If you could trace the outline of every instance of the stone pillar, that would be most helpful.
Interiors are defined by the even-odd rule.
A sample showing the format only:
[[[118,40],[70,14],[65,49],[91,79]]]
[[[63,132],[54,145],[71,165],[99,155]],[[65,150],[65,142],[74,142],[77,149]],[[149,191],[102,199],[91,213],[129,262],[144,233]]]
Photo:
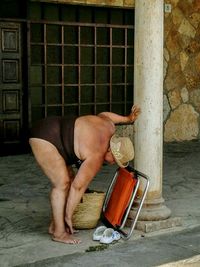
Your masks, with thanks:
[[[140,105],[142,112],[135,124],[135,156],[134,165],[137,170],[142,172],[150,177],[150,186],[139,220],[146,221],[154,221],[167,219],[170,216],[171,212],[164,204],[164,200],[162,197],[162,183],[163,161],[163,14],[163,7],[164,3],[163,0],[135,0],[135,45],[134,94],[134,103]],[[144,184],[142,185],[140,189],[142,192]]]

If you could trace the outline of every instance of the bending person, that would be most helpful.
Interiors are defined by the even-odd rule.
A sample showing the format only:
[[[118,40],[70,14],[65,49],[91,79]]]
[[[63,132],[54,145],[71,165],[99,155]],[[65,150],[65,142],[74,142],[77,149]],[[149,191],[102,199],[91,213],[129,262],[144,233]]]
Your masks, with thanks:
[[[122,123],[133,123],[137,118],[140,112],[140,108],[133,106],[131,112],[128,116],[123,116],[110,112],[103,112],[97,115],[88,115],[75,118],[69,116],[63,117],[48,117],[38,121],[31,130],[31,135],[29,141],[34,157],[46,176],[51,180],[52,188],[50,198],[52,213],[52,220],[49,229],[49,233],[52,234],[52,239],[59,242],[75,244],[80,243],[79,239],[74,238],[73,233],[72,217],[75,209],[89,184],[98,172],[105,161],[111,164],[117,163],[120,167],[125,167],[127,162],[133,159],[134,155],[133,146],[129,138],[125,137],[117,138],[113,136],[115,132],[115,124]],[[72,164],[80,165],[75,178],[72,169]]]

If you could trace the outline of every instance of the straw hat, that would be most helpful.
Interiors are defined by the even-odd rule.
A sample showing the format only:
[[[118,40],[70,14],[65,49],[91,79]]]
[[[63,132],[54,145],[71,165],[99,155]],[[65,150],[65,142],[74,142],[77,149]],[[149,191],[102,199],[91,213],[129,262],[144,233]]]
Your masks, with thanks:
[[[134,148],[132,143],[129,137],[119,137],[115,135],[113,135],[110,141],[110,148],[113,155],[117,164],[121,167],[124,168],[128,166],[130,159],[131,161],[134,157]]]

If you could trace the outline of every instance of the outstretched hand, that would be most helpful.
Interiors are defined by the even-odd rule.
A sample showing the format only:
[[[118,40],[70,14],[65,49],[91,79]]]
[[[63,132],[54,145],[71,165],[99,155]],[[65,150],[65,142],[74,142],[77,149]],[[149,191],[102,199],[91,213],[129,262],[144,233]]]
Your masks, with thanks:
[[[134,122],[138,117],[141,112],[140,106],[139,108],[137,105],[133,105],[131,109],[131,112],[128,116],[128,117],[130,121],[130,122]]]

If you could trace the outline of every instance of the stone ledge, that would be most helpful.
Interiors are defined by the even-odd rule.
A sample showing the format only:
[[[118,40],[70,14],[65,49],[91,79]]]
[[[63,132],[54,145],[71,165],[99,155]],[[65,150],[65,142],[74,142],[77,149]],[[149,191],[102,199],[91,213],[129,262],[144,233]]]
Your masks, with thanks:
[[[96,0],[31,0],[31,2],[43,2],[61,4],[78,4],[87,6],[88,5],[101,6],[112,7],[129,8],[134,8],[135,6],[135,1],[133,0]]]
[[[182,226],[182,219],[179,217],[175,217],[173,218],[169,218],[165,220],[155,221],[138,221],[136,225],[136,229],[139,230],[144,231],[142,232],[148,233],[156,231],[163,229],[173,228],[175,227]]]

